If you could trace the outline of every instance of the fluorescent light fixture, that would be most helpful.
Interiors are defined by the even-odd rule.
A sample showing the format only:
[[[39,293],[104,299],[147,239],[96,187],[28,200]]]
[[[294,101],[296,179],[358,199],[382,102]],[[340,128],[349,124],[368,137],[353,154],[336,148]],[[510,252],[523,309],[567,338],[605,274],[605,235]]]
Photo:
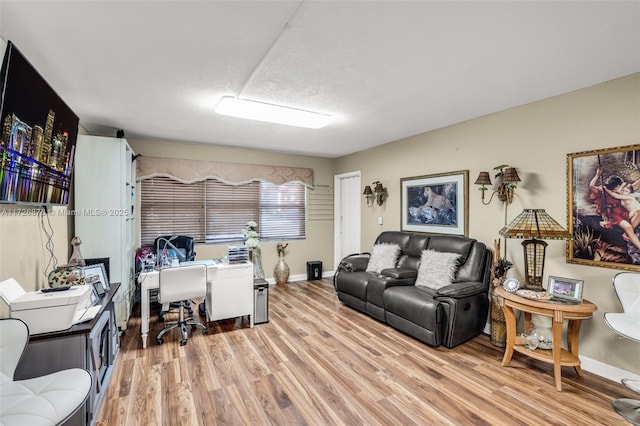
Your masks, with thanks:
[[[294,108],[231,97],[223,97],[215,108],[216,113],[229,116],[274,123],[315,129],[323,127],[330,123],[333,118],[329,115]]]

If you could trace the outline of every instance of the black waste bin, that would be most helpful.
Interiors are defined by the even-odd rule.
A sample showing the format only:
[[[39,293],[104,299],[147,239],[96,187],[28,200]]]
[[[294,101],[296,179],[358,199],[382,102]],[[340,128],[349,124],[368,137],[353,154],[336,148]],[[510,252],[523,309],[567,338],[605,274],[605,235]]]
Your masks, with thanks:
[[[322,278],[322,262],[320,261],[310,261],[308,262],[307,263],[307,280],[318,280]]]
[[[264,279],[254,279],[254,315],[253,319],[255,324],[260,324],[269,322],[269,309],[268,304],[269,290],[269,286],[268,282]]]

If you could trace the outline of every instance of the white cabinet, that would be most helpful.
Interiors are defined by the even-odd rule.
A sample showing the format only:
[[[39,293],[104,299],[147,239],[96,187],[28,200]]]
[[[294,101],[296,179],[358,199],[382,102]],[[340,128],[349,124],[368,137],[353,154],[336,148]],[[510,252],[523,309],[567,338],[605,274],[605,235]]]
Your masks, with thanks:
[[[253,264],[247,263],[220,265],[207,269],[207,280],[208,282],[205,303],[208,321],[212,321],[250,315],[250,325],[252,328],[254,323],[253,304]]]
[[[132,150],[125,139],[81,135],[77,139],[74,176],[75,212],[75,234],[82,239],[81,252],[85,258],[109,258],[110,281],[122,283],[118,292],[114,297],[117,324],[120,329],[125,330],[130,313],[135,292],[134,272],[135,240],[135,164]]]

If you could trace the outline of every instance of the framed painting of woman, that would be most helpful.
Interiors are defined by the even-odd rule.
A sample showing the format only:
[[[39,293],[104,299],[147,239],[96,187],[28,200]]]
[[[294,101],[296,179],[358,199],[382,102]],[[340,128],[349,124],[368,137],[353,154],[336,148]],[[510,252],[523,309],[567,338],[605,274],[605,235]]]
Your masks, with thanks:
[[[573,238],[567,245],[567,261],[573,263],[640,271],[640,145],[627,146],[567,154],[568,226]]]

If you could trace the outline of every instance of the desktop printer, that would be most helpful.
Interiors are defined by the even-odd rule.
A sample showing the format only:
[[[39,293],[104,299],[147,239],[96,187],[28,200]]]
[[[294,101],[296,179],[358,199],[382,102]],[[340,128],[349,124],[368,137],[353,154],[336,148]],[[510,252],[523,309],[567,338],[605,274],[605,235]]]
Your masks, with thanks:
[[[83,310],[92,304],[91,296],[93,291],[91,285],[83,285],[75,286],[63,291],[44,292],[40,291],[26,292],[15,279],[10,278],[0,283],[0,297],[10,306],[11,317],[23,320],[28,326],[30,334],[35,334],[65,330],[71,327],[74,323],[74,317],[77,310]]]

